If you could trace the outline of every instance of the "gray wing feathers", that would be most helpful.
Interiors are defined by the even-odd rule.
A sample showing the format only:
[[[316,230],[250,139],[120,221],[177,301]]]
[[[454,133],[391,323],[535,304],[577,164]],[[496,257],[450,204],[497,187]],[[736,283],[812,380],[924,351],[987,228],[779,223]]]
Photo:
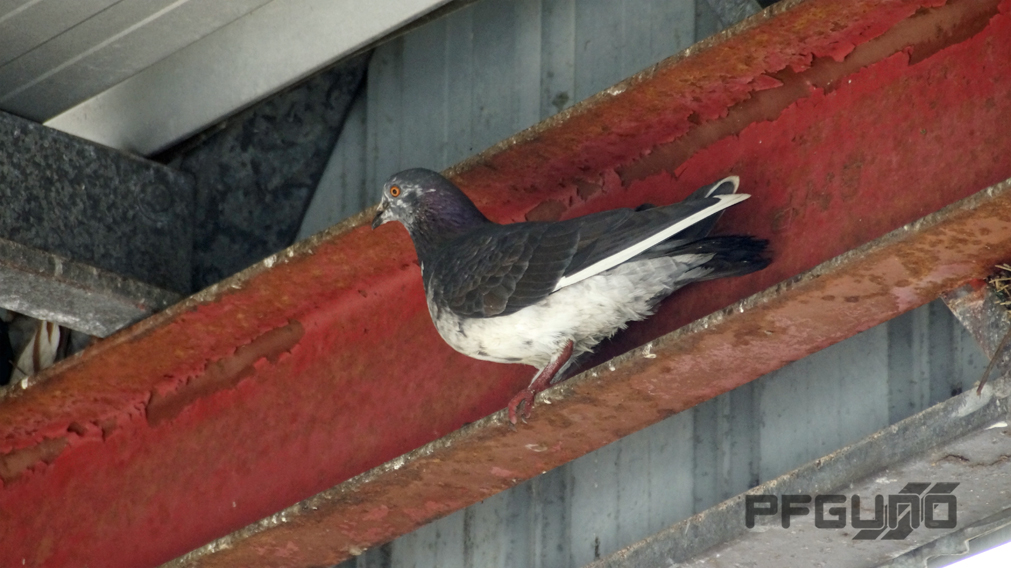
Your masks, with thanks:
[[[542,300],[556,290],[609,269],[676,235],[678,242],[691,242],[708,234],[722,210],[745,199],[748,195],[736,194],[737,178],[733,176],[701,188],[679,204],[636,211],[629,209],[612,210],[556,223],[521,223],[509,225],[490,225],[479,235],[470,234],[451,242],[422,267],[426,289],[430,290],[435,302],[464,317],[490,317],[510,314]]]
[[[600,247],[603,237],[596,243],[594,253],[577,264],[573,263],[556,285],[555,290],[565,287],[612,268],[630,259],[699,222],[749,197],[745,194],[720,195],[688,201],[662,208],[650,209],[637,214],[643,216],[665,213],[666,217],[663,224],[652,224],[644,230],[641,226],[628,231],[615,231],[608,234],[609,246]]]
[[[464,238],[452,243],[425,268],[426,289],[432,290],[433,300],[462,316],[473,317],[489,317],[509,314],[539,301],[551,293],[564,272],[577,248],[579,234],[577,229],[559,224],[542,223],[495,226],[479,239]]]

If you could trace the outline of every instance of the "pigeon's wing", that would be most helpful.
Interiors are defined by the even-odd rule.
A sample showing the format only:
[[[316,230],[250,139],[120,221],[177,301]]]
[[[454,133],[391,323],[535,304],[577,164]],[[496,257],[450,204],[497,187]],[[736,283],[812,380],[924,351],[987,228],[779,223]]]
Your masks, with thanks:
[[[520,223],[509,225],[490,225],[457,239],[441,249],[423,268],[426,289],[436,304],[464,317],[490,317],[510,314],[542,300],[552,292],[576,252],[579,241],[579,227],[562,223]]]
[[[689,203],[695,200],[722,195],[730,195],[735,194],[739,186],[739,176],[729,176],[728,177],[709,185],[701,187],[681,203]],[[692,225],[687,229],[677,234],[677,241],[692,242],[706,236],[710,233],[722,214],[721,212],[705,218]]]
[[[583,232],[579,248],[563,275],[555,285],[555,290],[568,286],[614,267],[677,235],[679,241],[690,242],[708,234],[721,211],[748,198],[747,194],[736,194],[737,178],[734,176],[702,188],[680,203],[633,212],[629,211],[625,218],[601,231],[589,230]],[[577,224],[594,216],[589,216],[564,222]],[[596,229],[596,222],[586,229]]]
[[[732,194],[735,182],[729,192],[719,182],[700,190],[679,204],[636,211],[629,209],[612,210],[555,223],[520,223],[508,225],[489,225],[456,239],[438,251],[422,268],[426,290],[436,304],[463,317],[490,317],[508,315],[542,300],[556,290],[612,268],[676,234],[688,229],[749,196]],[[708,222],[705,232],[712,227]]]

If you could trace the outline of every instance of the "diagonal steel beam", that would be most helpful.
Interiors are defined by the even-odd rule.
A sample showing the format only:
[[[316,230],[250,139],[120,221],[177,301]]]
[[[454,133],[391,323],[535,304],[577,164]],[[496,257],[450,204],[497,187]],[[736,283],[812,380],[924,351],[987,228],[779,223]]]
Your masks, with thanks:
[[[715,561],[727,565],[746,565],[758,557],[766,565],[816,565],[827,557],[839,566],[926,566],[928,557],[965,553],[967,539],[1011,526],[1011,512],[1006,502],[990,498],[1007,481],[1011,466],[1003,456],[1011,445],[1006,434],[1010,376],[997,376],[985,388],[962,393],[865,438],[697,514],[591,564],[588,568],[698,564]],[[808,519],[796,519],[790,530],[779,530],[777,516],[758,520],[775,521],[749,530],[745,524],[745,495],[826,494],[886,495],[895,493],[910,480],[952,480],[961,482],[962,490],[957,492],[957,529],[916,530],[908,539],[854,541],[855,530],[817,530]],[[1008,315],[984,280],[973,280],[967,285],[942,293],[945,302],[973,335],[990,357],[1008,329]]]
[[[1011,448],[1007,430],[1009,384],[1006,377],[999,377],[979,394],[972,390],[951,398],[697,514],[591,564],[586,568],[615,568],[631,566],[817,566],[830,557],[834,566],[888,566],[894,568],[927,568],[929,556],[963,553],[967,539],[1011,526],[1011,511],[1006,500],[992,498],[1011,489],[1011,464],[1006,457]],[[795,517],[789,529],[782,528],[781,516],[759,517],[753,530],[746,527],[746,495],[860,495],[866,502],[874,496],[896,494],[909,482],[959,482],[955,490],[957,527],[920,527],[904,538],[889,538],[883,529],[875,539],[854,539],[860,531],[853,527],[852,516],[844,529],[820,530],[811,517]],[[963,298],[969,303],[982,303],[981,297]]]
[[[642,202],[667,203],[726,173],[739,174],[754,199],[724,217],[725,226],[771,239],[776,262],[760,274],[682,291],[647,322],[632,327],[608,348],[612,352],[648,344],[548,393],[529,424],[510,431],[496,412],[529,379],[530,369],[472,361],[446,348],[430,323],[411,246],[399,228],[367,229],[368,211],[126,330],[0,399],[1,561],[49,566],[93,564],[152,566],[237,530],[176,564],[305,566],[330,564],[482,498],[937,297],[1011,254],[1011,189],[1011,138],[1006,136],[1011,118],[1011,1],[808,0],[766,12],[708,43],[654,67],[453,169],[450,173],[496,221],[567,216]]]
[[[545,392],[538,398],[539,410],[527,425],[513,430],[503,410],[197,550],[167,566],[307,566],[332,563],[489,496],[687,408],[932,299],[972,277],[986,274],[994,261],[1011,255],[1011,178],[789,280],[663,336]]]

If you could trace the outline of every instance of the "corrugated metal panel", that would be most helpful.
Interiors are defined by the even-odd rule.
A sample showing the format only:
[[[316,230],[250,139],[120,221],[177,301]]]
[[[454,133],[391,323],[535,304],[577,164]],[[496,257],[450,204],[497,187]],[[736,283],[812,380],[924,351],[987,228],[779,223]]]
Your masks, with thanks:
[[[263,5],[270,0],[235,0],[228,2],[201,2],[189,0],[91,0],[72,2],[57,0],[28,1],[0,12],[0,104],[4,110],[38,121],[44,120],[116,84],[174,52]]]
[[[5,65],[99,12],[117,2],[117,0],[81,0],[71,3],[55,1],[31,0],[23,0],[12,2],[5,2],[0,8],[0,65]]]
[[[86,139],[123,150],[151,155],[290,85],[443,6],[451,0],[249,0],[214,1],[170,0],[18,0],[0,3],[0,108]]]
[[[299,239],[323,229],[376,202],[376,189],[392,174],[407,167],[423,166],[440,171],[688,46],[695,41],[695,0],[486,0],[457,11],[377,48],[371,61],[364,107],[353,114],[335,149],[330,167],[333,173],[325,174],[299,234]],[[358,165],[362,146],[366,149],[363,175],[344,168],[350,161]]]
[[[970,387],[987,363],[979,349],[942,303],[934,302],[639,432],[347,562],[345,567],[439,567],[581,566],[807,462],[831,452]],[[719,15],[709,3],[661,1],[485,0],[378,48],[372,59],[367,92],[350,117],[302,229],[301,237],[316,232],[374,203],[377,189],[389,174],[407,167],[445,168],[690,44],[697,33],[709,33],[723,25]]]

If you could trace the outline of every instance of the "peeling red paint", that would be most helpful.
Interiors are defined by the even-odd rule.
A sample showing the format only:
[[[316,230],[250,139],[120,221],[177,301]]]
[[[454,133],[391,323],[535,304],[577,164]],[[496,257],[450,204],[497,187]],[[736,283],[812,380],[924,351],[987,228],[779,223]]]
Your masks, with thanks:
[[[256,366],[264,360],[276,365],[282,355],[291,351],[304,334],[304,329],[299,322],[292,322],[287,325],[265,332],[248,344],[238,347],[233,355],[209,364],[204,372],[180,385],[172,391],[162,392],[164,385],[156,387],[147,406],[147,418],[150,425],[155,426],[176,416],[192,403],[219,391],[235,387],[239,381],[256,374]]]
[[[27,470],[41,463],[51,464],[70,442],[66,437],[62,437],[47,440],[30,447],[8,453],[0,457],[0,477],[6,485],[16,480]]]
[[[799,274],[1011,175],[1011,1],[808,0],[683,58],[675,58],[603,94],[455,169],[452,174],[492,219],[520,220],[547,199],[560,203],[563,218],[618,206],[671,203],[704,184],[734,172],[754,198],[726,213],[720,226],[769,238],[776,262],[762,273],[685,290],[603,350],[606,356],[652,340],[655,359],[626,355],[609,371],[557,388],[554,404],[537,406],[530,423],[512,431],[497,421],[481,422],[453,435],[451,445],[338,486],[275,527],[236,538],[230,547],[199,557],[199,565],[327,565],[512,485],[921,303],[964,279],[981,276],[985,263],[1011,251],[1011,205],[1005,193],[943,226],[912,233],[908,243],[851,259],[842,269],[779,287],[755,309],[711,320],[709,328],[670,333],[697,318]],[[0,508],[11,521],[0,524],[0,564],[147,566],[158,564],[353,477],[501,408],[530,379],[530,368],[477,362],[456,354],[438,338],[427,314],[416,261],[404,230],[389,225],[371,232],[366,216],[306,244],[113,337],[45,372],[46,381],[0,399]]]

